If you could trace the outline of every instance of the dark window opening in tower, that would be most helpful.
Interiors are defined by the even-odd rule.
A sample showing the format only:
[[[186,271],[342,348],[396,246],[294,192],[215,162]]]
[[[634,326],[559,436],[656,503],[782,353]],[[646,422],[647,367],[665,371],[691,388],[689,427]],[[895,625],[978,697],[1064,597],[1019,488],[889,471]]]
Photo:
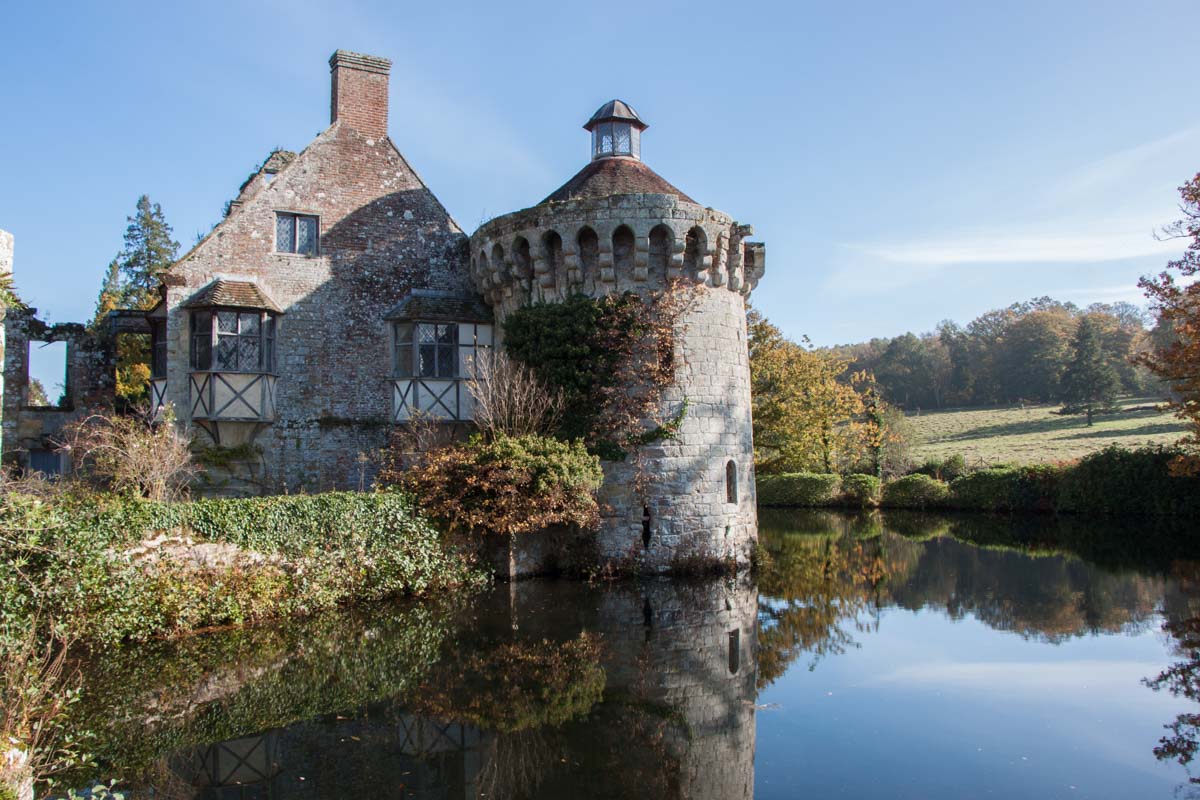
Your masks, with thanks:
[[[740,665],[740,629],[736,629],[728,632],[728,670],[730,674],[735,674],[739,671]]]
[[[727,503],[734,504],[738,503],[738,488],[737,483],[738,479],[736,462],[731,460],[726,463],[726,472],[725,477],[726,485]]]
[[[492,250],[491,264],[494,271],[501,275],[502,278],[507,277],[507,271],[505,267],[505,261],[504,250],[500,244],[495,244]]]
[[[642,613],[644,627],[649,628],[653,626],[653,609],[648,597],[644,598]]]
[[[644,548],[649,548],[651,540],[651,524],[652,520],[649,506],[644,506],[642,518],[642,539]]]
[[[614,231],[612,238],[612,249],[615,269],[619,272],[628,275],[632,273],[634,258],[635,240],[633,232],[628,226],[622,225]]]
[[[517,237],[513,244],[512,258],[515,274],[520,278],[527,278],[532,274],[531,261],[530,246],[527,240],[523,237]]]
[[[664,283],[667,277],[674,237],[670,229],[664,225],[658,225],[650,231],[648,246],[648,270],[650,282],[656,285]]]
[[[543,237],[542,242],[549,274],[552,278],[551,285],[556,285],[558,281],[562,279],[562,238],[556,231],[548,231]]]
[[[697,226],[688,231],[685,240],[685,249],[684,258],[686,267],[693,276],[698,276],[704,268],[703,259],[706,246],[706,237],[703,230]]]
[[[585,275],[594,278],[597,267],[599,250],[599,240],[595,231],[589,227],[584,227],[578,234],[577,240],[581,267]]]

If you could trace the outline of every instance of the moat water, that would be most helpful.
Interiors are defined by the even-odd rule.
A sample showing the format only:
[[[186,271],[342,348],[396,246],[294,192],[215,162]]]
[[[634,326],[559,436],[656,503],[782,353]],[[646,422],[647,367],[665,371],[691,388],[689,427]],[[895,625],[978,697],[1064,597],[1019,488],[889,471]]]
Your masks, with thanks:
[[[204,635],[107,654],[87,665],[87,695],[79,724],[95,730],[100,777],[118,777],[127,797],[192,798],[796,798],[1153,798],[1200,796],[1188,763],[1200,740],[1200,553],[1193,530],[1154,523],[763,511],[759,531],[769,557],[753,579],[667,580],[589,585],[567,581],[533,581],[501,586],[466,601],[406,603],[279,625]]]

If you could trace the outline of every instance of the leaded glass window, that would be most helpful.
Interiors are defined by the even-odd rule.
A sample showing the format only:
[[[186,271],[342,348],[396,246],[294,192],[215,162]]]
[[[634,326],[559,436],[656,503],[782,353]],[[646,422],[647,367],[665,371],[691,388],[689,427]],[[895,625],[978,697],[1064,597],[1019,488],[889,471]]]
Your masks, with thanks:
[[[627,123],[615,123],[613,137],[614,139],[613,152],[618,155],[629,155],[631,152],[631,125]]]
[[[151,378],[161,378],[166,376],[167,366],[167,350],[166,327],[165,321],[151,322]]]
[[[283,253],[294,253],[304,255],[316,255],[318,248],[318,218],[314,216],[279,212],[276,216],[276,251]]]
[[[193,369],[232,372],[272,372],[274,367],[274,348],[276,336],[276,323],[274,315],[259,311],[220,309],[214,311],[199,310],[192,313],[192,339],[191,364]]]
[[[473,377],[474,356],[477,348],[491,348],[491,325],[474,325],[469,323],[399,322],[394,324],[394,375],[400,378],[423,378],[456,379]]]

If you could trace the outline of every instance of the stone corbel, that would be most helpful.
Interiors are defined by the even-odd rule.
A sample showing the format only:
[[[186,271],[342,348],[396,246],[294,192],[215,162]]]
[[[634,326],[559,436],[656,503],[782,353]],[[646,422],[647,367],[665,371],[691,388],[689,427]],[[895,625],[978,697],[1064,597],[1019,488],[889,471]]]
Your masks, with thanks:
[[[648,236],[642,235],[635,235],[635,243],[633,277],[634,282],[646,282],[649,276],[648,272],[649,262],[649,240]]]

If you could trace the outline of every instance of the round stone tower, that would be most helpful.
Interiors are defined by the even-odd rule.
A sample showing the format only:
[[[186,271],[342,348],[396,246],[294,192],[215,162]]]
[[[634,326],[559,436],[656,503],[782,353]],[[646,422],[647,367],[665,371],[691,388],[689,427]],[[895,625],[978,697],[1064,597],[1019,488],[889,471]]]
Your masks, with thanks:
[[[583,127],[591,134],[591,160],[580,172],[536,206],[492,219],[471,236],[471,273],[476,286],[493,305],[501,344],[504,318],[515,309],[534,303],[559,302],[577,293],[593,297],[630,292],[646,297],[681,284],[695,293],[692,302],[675,323],[674,383],[662,396],[658,420],[675,418],[687,405],[677,435],[643,446],[636,459],[604,463],[605,483],[601,493],[603,524],[598,537],[600,561],[632,565],[644,570],[661,571],[697,559],[736,559],[739,565],[748,564],[757,534],[745,301],[765,270],[765,246],[747,240],[753,229],[716,210],[700,205],[646,166],[641,159],[641,138],[647,126],[628,104],[615,99],[601,107]]]

